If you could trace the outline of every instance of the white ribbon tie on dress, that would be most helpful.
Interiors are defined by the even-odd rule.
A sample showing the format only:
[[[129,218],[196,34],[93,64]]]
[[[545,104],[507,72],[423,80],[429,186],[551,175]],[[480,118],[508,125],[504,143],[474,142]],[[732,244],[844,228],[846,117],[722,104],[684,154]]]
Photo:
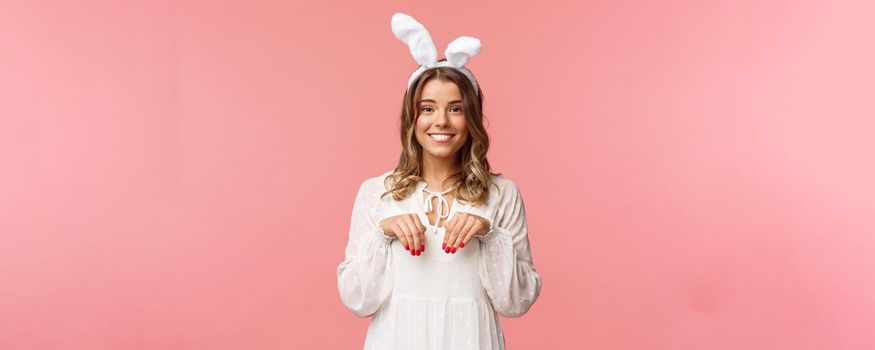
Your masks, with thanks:
[[[437,219],[433,227],[438,228],[437,226],[442,218],[448,217],[450,208],[447,200],[443,195],[447,193],[453,189],[451,188],[442,192],[433,192],[425,188],[423,189],[430,194],[425,198],[425,202],[424,204],[427,209],[427,212],[431,212],[433,208],[432,199],[436,197],[439,199],[439,203],[437,215]],[[447,210],[444,214],[443,209],[444,205],[446,205]],[[435,234],[437,231],[435,229]]]

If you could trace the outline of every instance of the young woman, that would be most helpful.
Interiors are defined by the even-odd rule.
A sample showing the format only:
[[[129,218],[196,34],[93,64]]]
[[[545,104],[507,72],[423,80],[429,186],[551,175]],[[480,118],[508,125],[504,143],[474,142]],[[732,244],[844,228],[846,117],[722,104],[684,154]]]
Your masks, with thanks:
[[[490,141],[482,122],[482,94],[469,70],[442,61],[438,64],[431,63],[415,72],[404,96],[401,117],[402,154],[396,168],[365,180],[360,185],[353,207],[349,236],[344,258],[337,270],[339,292],[345,307],[360,317],[372,316],[365,342],[365,349],[504,349],[504,335],[497,315],[518,317],[526,313],[539,296],[542,282],[533,265],[529,246],[524,205],[520,191],[514,182],[500,174],[492,173],[486,155]]]

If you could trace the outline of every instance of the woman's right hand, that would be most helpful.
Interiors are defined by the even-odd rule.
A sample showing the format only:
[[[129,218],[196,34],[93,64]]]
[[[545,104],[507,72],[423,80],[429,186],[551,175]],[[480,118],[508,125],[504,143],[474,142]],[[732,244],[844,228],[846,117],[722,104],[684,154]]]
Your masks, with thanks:
[[[424,249],[425,235],[426,229],[416,213],[407,213],[386,218],[380,221],[380,226],[386,236],[393,237],[397,237],[404,245],[406,249],[410,251],[412,255],[420,255]]]

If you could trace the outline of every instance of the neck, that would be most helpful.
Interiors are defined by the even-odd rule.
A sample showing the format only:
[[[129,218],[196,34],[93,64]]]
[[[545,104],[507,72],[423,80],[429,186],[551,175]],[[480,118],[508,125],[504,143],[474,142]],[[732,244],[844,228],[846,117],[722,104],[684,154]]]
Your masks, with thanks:
[[[454,158],[436,158],[426,154],[423,157],[423,169],[422,176],[429,185],[429,187],[436,187],[443,191],[443,183],[450,175],[454,174],[461,169]]]

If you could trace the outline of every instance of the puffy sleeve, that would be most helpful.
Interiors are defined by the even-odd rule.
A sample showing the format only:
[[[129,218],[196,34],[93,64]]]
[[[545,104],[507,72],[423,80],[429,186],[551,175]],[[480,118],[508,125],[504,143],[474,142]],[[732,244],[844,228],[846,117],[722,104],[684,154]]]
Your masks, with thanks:
[[[372,316],[389,296],[392,290],[393,280],[391,269],[390,243],[395,238],[386,236],[377,224],[375,210],[380,194],[375,186],[368,186],[367,179],[359,188],[352,210],[348,242],[346,246],[344,259],[337,268],[338,287],[341,299],[346,308],[360,317]]]
[[[482,236],[477,236],[482,243],[479,271],[480,279],[496,311],[504,317],[519,317],[526,313],[539,296],[542,282],[533,264],[527,232],[525,209],[519,189],[514,182],[509,180],[501,189],[495,222],[490,222],[490,231]]]

